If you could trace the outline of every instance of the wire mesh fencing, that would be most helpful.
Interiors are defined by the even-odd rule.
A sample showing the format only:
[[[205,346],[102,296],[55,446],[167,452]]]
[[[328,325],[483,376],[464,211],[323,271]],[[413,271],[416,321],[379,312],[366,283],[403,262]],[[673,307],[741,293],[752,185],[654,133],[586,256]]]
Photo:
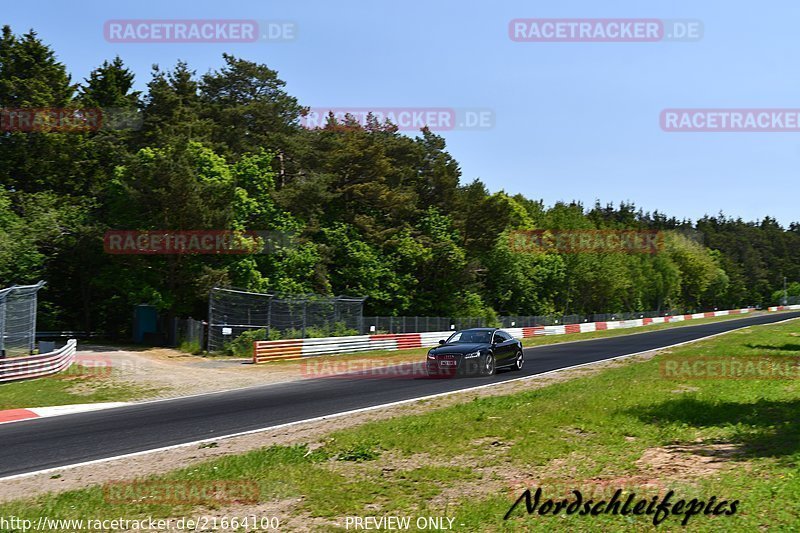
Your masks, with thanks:
[[[177,318],[174,321],[175,334],[173,343],[170,345],[177,346],[185,343],[191,347],[195,347],[199,349],[205,346],[205,329],[203,321],[197,320],[190,317],[185,319]]]
[[[411,333],[457,330],[480,327],[529,327],[636,319],[679,314],[676,310],[564,315],[517,315],[499,316],[496,321],[481,317],[401,316],[363,316],[364,298],[341,296],[296,295],[290,296],[250,292],[237,289],[213,288],[209,295],[207,348],[209,352],[221,351],[247,331],[262,330],[256,335],[243,337],[242,341],[344,336],[352,335]]]
[[[264,338],[296,338],[353,335],[359,334],[363,328],[363,304],[365,297],[302,295],[282,296],[266,293],[256,293],[235,289],[215,288],[210,291],[209,300],[208,341],[207,348],[210,352],[223,350],[226,345],[248,330],[265,330]]]
[[[21,286],[14,286],[0,290],[0,358],[30,355],[34,352],[36,336],[37,293],[45,285],[43,281],[35,285]]]
[[[455,330],[482,327],[487,327],[487,321],[481,317],[464,317],[460,318],[420,316],[368,316],[364,318],[364,327],[360,333],[365,334],[398,333],[410,333]]]
[[[621,313],[556,315],[511,315],[498,317],[496,322],[480,317],[463,317],[459,318],[447,317],[405,316],[364,316],[364,328],[361,334],[374,333],[407,333],[458,330],[471,328],[500,326],[504,328],[545,326],[621,320],[627,320],[677,314],[677,311],[647,311],[645,312],[625,312]]]
[[[662,311],[652,311],[630,312],[562,315],[515,316],[505,316],[499,317],[501,327],[528,327],[586,323],[587,322],[599,322],[623,320],[630,320],[642,318],[651,318],[676,314],[680,314],[678,310],[666,310]]]

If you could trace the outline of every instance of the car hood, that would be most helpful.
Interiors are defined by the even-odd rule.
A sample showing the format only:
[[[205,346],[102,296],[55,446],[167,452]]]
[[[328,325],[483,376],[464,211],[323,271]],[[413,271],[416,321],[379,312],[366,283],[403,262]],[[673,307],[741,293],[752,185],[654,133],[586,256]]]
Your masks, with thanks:
[[[430,351],[433,355],[446,354],[466,354],[481,350],[490,348],[490,345],[486,343],[453,343],[438,346]]]

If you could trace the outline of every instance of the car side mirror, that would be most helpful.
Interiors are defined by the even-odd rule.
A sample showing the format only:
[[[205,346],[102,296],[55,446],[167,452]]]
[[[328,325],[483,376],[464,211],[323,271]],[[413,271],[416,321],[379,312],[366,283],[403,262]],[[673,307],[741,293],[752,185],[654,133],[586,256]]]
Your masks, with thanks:
[[[439,342],[440,345],[444,345],[445,344],[445,340],[444,339],[440,339]]]

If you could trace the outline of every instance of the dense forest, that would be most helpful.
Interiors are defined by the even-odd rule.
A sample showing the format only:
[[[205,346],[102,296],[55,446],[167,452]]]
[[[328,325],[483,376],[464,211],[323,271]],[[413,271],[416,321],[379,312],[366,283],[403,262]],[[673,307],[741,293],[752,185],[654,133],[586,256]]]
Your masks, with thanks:
[[[308,109],[285,91],[285,83],[267,66],[225,54],[223,68],[200,75],[184,62],[165,69],[155,65],[145,91],[136,91],[133,74],[119,57],[107,60],[82,81],[75,82],[54,51],[32,31],[20,36],[5,26],[0,45],[0,105],[5,110],[39,108],[103,109],[138,117],[135,127],[19,130],[5,122],[0,137],[0,287],[46,280],[48,284],[40,296],[40,328],[119,332],[129,327],[133,305],[149,302],[171,315],[203,317],[209,287],[228,286],[280,293],[346,294],[367,297],[366,313],[384,315],[490,316],[494,314],[588,313],[658,309],[704,309],[775,303],[787,276],[792,294],[800,293],[800,224],[785,228],[772,219],[745,221],[720,214],[691,221],[643,211],[629,203],[584,205],[566,202],[553,205],[502,191],[492,192],[479,180],[463,179],[458,162],[447,152],[444,139],[425,129],[412,138],[388,123],[329,120],[325,128],[301,128],[300,119]],[[271,230],[293,235],[292,242],[269,253],[234,255],[111,255],[104,252],[103,237],[108,230]],[[642,229],[665,231],[665,247],[657,254],[520,252],[509,245],[509,232],[530,229]]]

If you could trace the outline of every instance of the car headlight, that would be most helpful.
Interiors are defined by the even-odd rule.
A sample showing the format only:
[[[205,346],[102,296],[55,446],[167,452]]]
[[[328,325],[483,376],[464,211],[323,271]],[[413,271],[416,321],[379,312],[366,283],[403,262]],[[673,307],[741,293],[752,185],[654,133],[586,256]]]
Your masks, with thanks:
[[[464,358],[476,358],[480,356],[480,352],[478,351],[471,353],[465,355]]]
[[[429,359],[435,359],[435,355],[434,355],[430,352],[428,352],[427,357]]]

